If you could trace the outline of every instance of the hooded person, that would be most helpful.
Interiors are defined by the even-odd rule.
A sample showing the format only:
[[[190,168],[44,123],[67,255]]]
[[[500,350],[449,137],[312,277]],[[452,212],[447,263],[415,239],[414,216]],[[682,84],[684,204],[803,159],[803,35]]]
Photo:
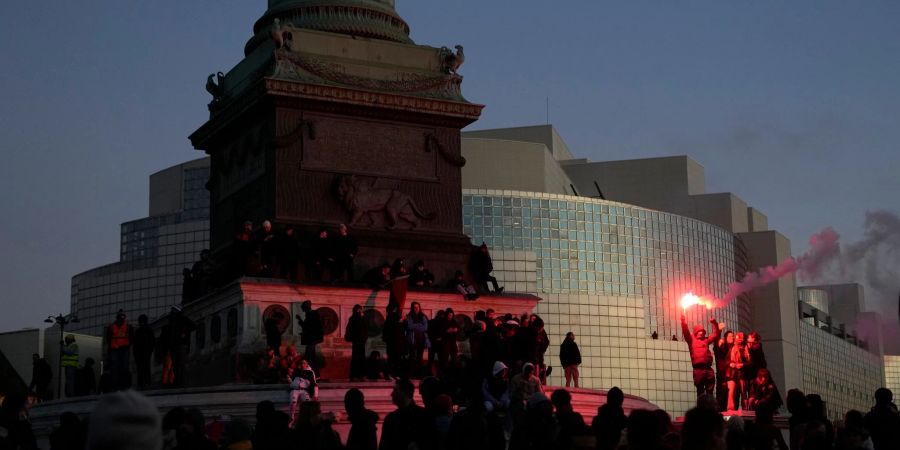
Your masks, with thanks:
[[[90,416],[86,450],[161,450],[162,446],[161,420],[157,407],[149,399],[133,390],[117,392],[102,396],[96,403]]]
[[[710,345],[718,341],[721,331],[715,318],[710,318],[710,322],[713,326],[713,335],[707,337],[705,328],[699,324],[694,327],[693,334],[689,331],[684,314],[681,317],[681,326],[684,338],[688,345],[693,369],[693,379],[697,392],[698,397],[704,394],[712,395],[716,382],[715,374],[712,368],[713,362],[713,355],[710,349]]]
[[[485,411],[489,413],[500,411],[505,411],[510,405],[509,391],[507,378],[508,368],[502,361],[495,361],[491,372],[492,376],[484,380],[482,384],[482,394],[484,398]]]

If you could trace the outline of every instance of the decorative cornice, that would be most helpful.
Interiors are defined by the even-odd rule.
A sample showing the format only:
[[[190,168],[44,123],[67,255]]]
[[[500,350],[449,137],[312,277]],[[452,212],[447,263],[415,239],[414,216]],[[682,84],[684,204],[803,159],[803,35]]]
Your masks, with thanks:
[[[276,78],[324,84],[334,84],[354,88],[383,91],[387,92],[465,102],[461,92],[462,77],[456,74],[399,71],[387,79],[356,75],[348,73],[349,65],[326,58],[317,57],[309,54],[297,53],[286,50],[276,50],[275,55],[275,65],[272,77]]]
[[[265,87],[268,94],[350,104],[362,106],[400,110],[404,111],[457,117],[472,120],[478,119],[484,106],[470,103],[368,91],[357,89],[342,87],[282,80],[273,78],[265,78]]]

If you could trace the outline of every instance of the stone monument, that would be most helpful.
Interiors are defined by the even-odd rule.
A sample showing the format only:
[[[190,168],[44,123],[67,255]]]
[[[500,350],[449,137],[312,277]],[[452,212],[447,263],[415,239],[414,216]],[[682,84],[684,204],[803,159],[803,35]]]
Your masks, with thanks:
[[[426,260],[440,282],[451,278],[453,271],[465,268],[469,249],[461,224],[461,169],[466,162],[460,153],[460,129],[478,119],[483,106],[468,102],[461,93],[462,77],[457,72],[464,60],[463,50],[416,45],[409,37],[409,27],[393,8],[394,1],[358,0],[269,0],[267,10],[255,24],[242,61],[225,73],[210,75],[206,88],[212,95],[209,121],[190,136],[193,145],[211,156],[211,250],[220,260],[227,258],[231,238],[246,219],[258,224],[267,218],[278,226],[292,225],[309,233],[323,226],[333,230],[340,223],[349,224],[361,247],[357,262],[363,269],[400,257]]]

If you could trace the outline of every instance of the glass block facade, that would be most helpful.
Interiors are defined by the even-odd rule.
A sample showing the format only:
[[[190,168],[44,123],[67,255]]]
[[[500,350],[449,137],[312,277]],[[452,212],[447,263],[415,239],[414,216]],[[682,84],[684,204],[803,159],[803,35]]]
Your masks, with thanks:
[[[884,355],[885,386],[894,393],[895,399],[900,395],[900,355]]]
[[[536,289],[541,293],[576,293],[641,298],[647,311],[646,335],[656,331],[663,337],[681,333],[678,320],[682,312],[678,302],[682,295],[690,291],[698,295],[721,297],[735,278],[734,237],[730,232],[704,222],[676,215],[598,199],[518,191],[463,190],[464,231],[476,245],[485,242],[491,249],[522,250],[535,252],[537,264]],[[735,303],[715,312],[718,319],[745,329],[750,318],[740,313]],[[704,308],[691,308],[687,313],[689,321],[702,321],[709,316]]]
[[[882,357],[866,350],[805,321],[800,321],[800,361],[803,386],[800,389],[807,393],[817,393],[826,401],[830,420],[840,419],[847,410],[854,409],[865,412],[871,407],[875,390],[883,385],[886,373]]]
[[[693,407],[696,397],[686,343],[681,339],[679,298],[689,290],[699,295],[722,296],[736,275],[734,236],[728,231],[697,220],[625,204],[589,198],[520,191],[463,190],[464,231],[475,244],[488,243],[495,261],[495,276],[505,285],[529,279],[528,271],[509,270],[508,254],[534,255],[534,292],[542,298],[535,312],[544,317],[551,343],[545,361],[559,369],[558,348],[567,332],[573,331],[582,354],[581,387],[607,389],[615,385],[644,398],[678,415]],[[690,326],[706,323],[711,315],[737,329],[749,330],[748,308],[739,301],[711,312],[699,306],[686,311]],[[562,370],[553,371],[549,384],[565,385]],[[650,338],[655,330],[660,338]],[[514,283],[509,290],[520,290]]]
[[[189,267],[199,258],[200,251],[209,245],[209,192],[204,188],[210,172],[208,167],[185,168],[182,175],[181,208],[178,212],[126,222],[121,225],[121,246],[120,261],[75,275],[72,280],[71,297],[71,311],[79,317],[80,323],[71,325],[72,331],[87,334],[100,335],[119,309],[123,309],[134,322],[140,314],[147,314],[151,320],[168,312],[170,307],[182,301],[182,269]]]

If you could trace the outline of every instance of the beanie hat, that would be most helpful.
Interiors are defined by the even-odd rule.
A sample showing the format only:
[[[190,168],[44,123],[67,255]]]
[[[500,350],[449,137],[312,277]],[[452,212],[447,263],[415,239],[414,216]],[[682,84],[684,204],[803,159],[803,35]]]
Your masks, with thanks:
[[[158,410],[154,403],[144,396],[132,390],[112,393],[101,396],[93,409],[90,417],[86,448],[90,450],[160,450],[162,446],[161,422]]]
[[[500,361],[496,361],[494,364],[493,368],[492,373],[494,376],[498,375],[500,372],[508,368],[504,363]]]
[[[703,326],[698,324],[697,326],[696,324],[693,330],[693,334],[695,334],[695,335],[700,331],[705,331],[704,327]]]
[[[523,365],[522,370],[524,372],[529,368],[534,369],[534,364],[530,363],[531,362],[527,362]]]

